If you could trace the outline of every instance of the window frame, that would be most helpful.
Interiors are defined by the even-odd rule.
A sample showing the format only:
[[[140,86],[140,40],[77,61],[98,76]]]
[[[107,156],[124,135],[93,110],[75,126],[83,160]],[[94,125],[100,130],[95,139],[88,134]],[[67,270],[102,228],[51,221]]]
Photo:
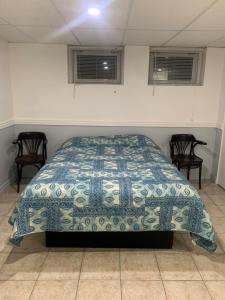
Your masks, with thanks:
[[[149,58],[148,81],[148,85],[159,85],[182,86],[202,86],[204,82],[205,61],[206,53],[206,48],[181,48],[161,47],[150,47]],[[156,52],[159,56],[162,55],[170,57],[176,56],[174,57],[193,57],[192,79],[191,81],[171,80],[155,80],[153,77],[155,66],[154,67],[155,62],[154,61]]]
[[[122,47],[79,47],[71,45],[68,45],[68,83],[79,84],[123,84],[123,74],[124,48]],[[116,71],[117,75],[116,79],[82,79],[78,78],[78,72],[77,57],[78,53],[82,53],[85,55],[93,55],[112,56],[112,55],[117,57],[117,62]]]

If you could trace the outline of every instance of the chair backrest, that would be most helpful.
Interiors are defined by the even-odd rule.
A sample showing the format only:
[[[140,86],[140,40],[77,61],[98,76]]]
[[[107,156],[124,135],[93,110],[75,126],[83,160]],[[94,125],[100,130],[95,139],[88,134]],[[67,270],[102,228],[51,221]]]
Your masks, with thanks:
[[[192,154],[193,146],[193,144],[196,140],[194,136],[195,135],[189,134],[174,134],[176,135],[172,135],[170,144],[173,148],[173,154],[185,155],[188,151],[188,154]]]
[[[32,155],[36,155],[39,153],[39,149],[42,143],[42,149],[41,151],[43,155],[44,153],[44,142],[47,140],[46,137],[45,133],[41,132],[23,132],[18,134],[18,140],[19,142],[21,147],[20,152],[21,155],[25,154]]]

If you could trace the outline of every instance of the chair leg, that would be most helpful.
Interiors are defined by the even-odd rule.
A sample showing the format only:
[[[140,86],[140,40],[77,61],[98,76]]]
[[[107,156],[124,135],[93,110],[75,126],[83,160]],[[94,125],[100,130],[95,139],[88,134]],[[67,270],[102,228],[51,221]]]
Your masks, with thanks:
[[[201,189],[201,179],[202,169],[202,165],[200,165],[199,170],[199,189]]]
[[[187,180],[189,180],[190,176],[190,167],[188,167],[187,170]]]
[[[23,166],[19,164],[17,164],[17,193],[19,193],[20,189],[20,185],[22,174],[22,170]]]

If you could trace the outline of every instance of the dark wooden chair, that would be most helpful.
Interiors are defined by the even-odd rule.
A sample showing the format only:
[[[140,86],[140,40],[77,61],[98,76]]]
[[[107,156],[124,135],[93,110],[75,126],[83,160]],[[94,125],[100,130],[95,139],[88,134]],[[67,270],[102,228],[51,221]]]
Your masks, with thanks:
[[[177,135],[172,135],[170,143],[170,152],[172,163],[176,165],[178,169],[179,170],[183,168],[183,169],[187,169],[187,178],[189,181],[190,174],[190,170],[195,168],[199,168],[199,189],[201,189],[201,181],[202,167],[203,159],[197,156],[196,156],[194,151],[196,146],[199,145],[207,145],[207,143],[196,139],[193,134],[175,134]]]
[[[22,176],[22,171],[23,167],[29,165],[33,165],[39,169],[44,165],[47,158],[47,141],[46,136],[44,133],[40,132],[23,132],[18,135],[18,136],[17,140],[14,140],[13,143],[18,145],[18,152],[17,156],[15,160],[17,167],[17,193],[19,193],[20,188],[20,184]]]

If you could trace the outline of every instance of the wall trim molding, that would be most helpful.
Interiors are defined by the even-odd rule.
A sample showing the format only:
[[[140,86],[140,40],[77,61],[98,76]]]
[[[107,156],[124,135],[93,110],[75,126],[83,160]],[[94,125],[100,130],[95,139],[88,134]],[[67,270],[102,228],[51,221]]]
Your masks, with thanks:
[[[0,122],[0,129],[3,129],[14,125],[14,120],[12,119],[7,119],[9,120],[1,121]]]
[[[216,123],[202,122],[158,122],[136,121],[133,122],[129,121],[122,121],[102,120],[98,121],[96,120],[90,121],[86,120],[82,121],[70,119],[27,119],[19,118],[14,120],[14,124],[19,125],[36,125],[59,126],[94,126],[117,127],[123,126],[128,127],[191,127],[216,128],[221,129],[221,124]]]

